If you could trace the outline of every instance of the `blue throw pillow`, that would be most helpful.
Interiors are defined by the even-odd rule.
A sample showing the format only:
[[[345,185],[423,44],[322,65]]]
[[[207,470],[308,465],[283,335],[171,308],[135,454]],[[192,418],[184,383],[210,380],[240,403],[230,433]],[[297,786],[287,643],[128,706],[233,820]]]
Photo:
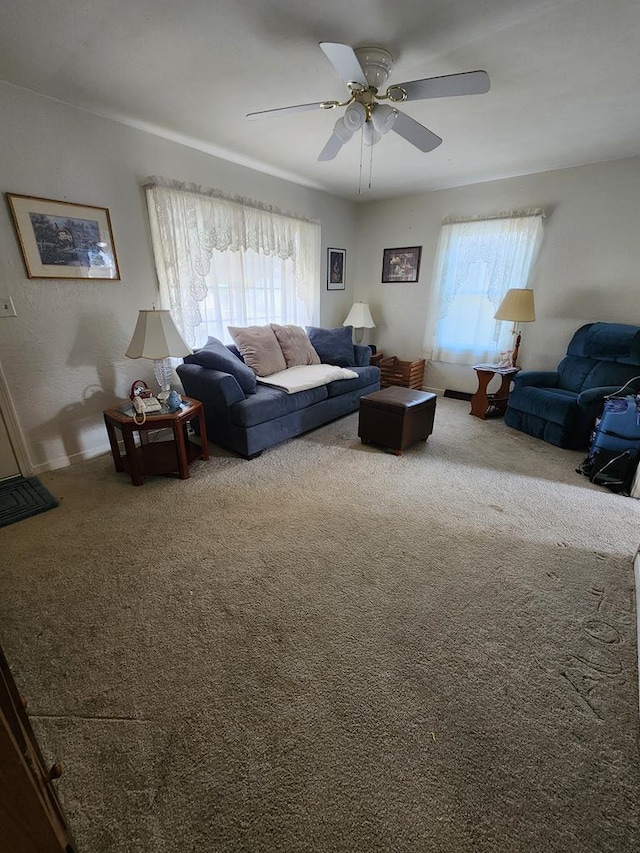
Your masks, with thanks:
[[[306,331],[312,345],[318,354],[322,363],[344,367],[351,367],[355,366],[354,350],[352,340],[353,326],[346,326],[330,329],[311,327],[307,326]]]
[[[256,375],[241,359],[237,357],[220,341],[213,337],[209,337],[206,346],[185,358],[183,362],[197,364],[203,367],[229,373],[235,377],[242,390],[246,394],[256,393],[257,384]]]

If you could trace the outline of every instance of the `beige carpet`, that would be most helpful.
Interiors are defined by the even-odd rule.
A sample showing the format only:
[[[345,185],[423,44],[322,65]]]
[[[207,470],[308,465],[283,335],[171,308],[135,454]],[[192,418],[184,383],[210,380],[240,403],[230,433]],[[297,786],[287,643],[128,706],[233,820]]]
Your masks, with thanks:
[[[58,789],[81,853],[173,853],[179,851],[462,853],[597,853],[640,850],[637,667],[632,560],[640,540],[640,502],[593,486],[573,471],[584,454],[559,450],[503,426],[469,417],[467,403],[439,398],[433,437],[399,457],[359,443],[355,415],[280,446],[249,463],[215,448],[212,461],[194,463],[189,481],[151,477],[141,489],[114,472],[110,455],[41,478],[61,507],[1,531],[0,640],[24,694],[45,754],[66,767]]]

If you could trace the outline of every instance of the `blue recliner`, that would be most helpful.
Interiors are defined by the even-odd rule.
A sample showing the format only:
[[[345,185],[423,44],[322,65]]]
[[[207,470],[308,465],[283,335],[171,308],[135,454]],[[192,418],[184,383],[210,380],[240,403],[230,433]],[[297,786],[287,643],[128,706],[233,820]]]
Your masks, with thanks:
[[[562,448],[579,449],[587,447],[596,418],[601,414],[605,396],[613,394],[633,378],[638,378],[629,388],[636,391],[640,389],[640,326],[601,322],[586,324],[577,330],[568,346],[567,353],[555,371],[523,371],[516,375],[505,414],[505,424]]]

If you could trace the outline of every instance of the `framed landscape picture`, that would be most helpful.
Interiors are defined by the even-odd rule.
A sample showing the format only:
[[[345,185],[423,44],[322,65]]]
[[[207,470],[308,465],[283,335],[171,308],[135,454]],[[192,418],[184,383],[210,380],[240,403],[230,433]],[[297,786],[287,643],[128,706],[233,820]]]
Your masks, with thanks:
[[[120,278],[108,209],[74,203],[6,193],[13,218],[27,273],[29,278],[119,280]]]
[[[328,248],[327,273],[327,290],[345,290],[345,284],[346,250],[333,248]]]
[[[401,248],[384,249],[383,254],[382,283],[399,282],[418,282],[422,247],[405,247]]]

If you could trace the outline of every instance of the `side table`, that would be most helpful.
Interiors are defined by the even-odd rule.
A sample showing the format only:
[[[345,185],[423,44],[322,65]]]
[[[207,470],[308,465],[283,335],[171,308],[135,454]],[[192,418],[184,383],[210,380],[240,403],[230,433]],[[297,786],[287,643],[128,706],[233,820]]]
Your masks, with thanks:
[[[177,471],[181,480],[189,477],[189,464],[197,459],[209,460],[209,456],[203,407],[200,401],[183,396],[182,401],[188,405],[175,413],[166,412],[148,413],[144,424],[137,424],[131,415],[125,414],[127,403],[105,410],[103,414],[115,466],[117,472],[128,471],[134,486],[142,485],[146,474],[169,474]],[[149,442],[148,430],[172,429],[172,440]],[[187,423],[198,418],[201,445],[196,444],[187,437]],[[127,455],[121,456],[116,430],[120,430]],[[139,445],[135,440],[136,431],[139,435]]]
[[[520,371],[520,367],[503,367],[496,365],[479,364],[474,366],[478,380],[478,389],[472,397],[470,414],[483,419],[502,416],[507,408],[512,378]],[[488,385],[496,374],[502,377],[499,389],[494,393],[487,393]]]
[[[371,353],[370,360],[369,364],[379,367],[384,355],[382,351],[378,351],[375,353]]]

